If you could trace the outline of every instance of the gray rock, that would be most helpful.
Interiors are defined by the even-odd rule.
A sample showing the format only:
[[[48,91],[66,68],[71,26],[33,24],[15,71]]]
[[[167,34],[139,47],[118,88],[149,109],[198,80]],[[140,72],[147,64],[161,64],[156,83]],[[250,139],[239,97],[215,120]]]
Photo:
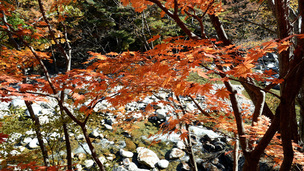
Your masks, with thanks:
[[[170,153],[169,155],[169,159],[177,159],[183,157],[185,154],[186,153],[182,150],[177,148],[173,148]]]
[[[10,115],[9,107],[10,103],[6,102],[0,102],[0,119],[3,119],[4,116],[6,116]]]
[[[32,106],[33,111],[36,116],[42,114],[42,108],[39,104],[35,103],[34,103],[30,106]],[[30,117],[30,114],[28,110],[26,110],[25,114]]]
[[[129,171],[127,169],[122,166],[119,166],[115,168],[114,167],[113,171]]]
[[[203,127],[199,126],[190,126],[190,131],[194,133],[196,136],[201,137],[205,135],[207,135],[212,139],[216,138],[221,137],[220,135],[211,130],[209,130]]]
[[[139,169],[135,163],[131,162],[130,163],[127,167],[128,170],[131,171],[138,171]]]
[[[29,148],[34,149],[40,148],[39,143],[37,138],[33,138],[35,139],[31,139],[33,140],[28,144]]]
[[[87,167],[87,169],[92,167],[94,165],[94,161],[90,159],[91,160],[85,160],[84,163],[86,169]]]
[[[76,166],[76,170],[78,171],[82,171],[83,169],[81,165],[82,164],[77,164]]]
[[[209,142],[208,142],[204,144],[203,147],[206,151],[211,152],[211,151],[215,151],[215,146]]]
[[[197,109],[196,105],[193,103],[188,102],[187,104],[186,102],[186,109],[190,111],[193,111]]]
[[[72,152],[76,154],[81,153],[86,153],[86,152],[90,154],[91,154],[90,148],[89,147],[87,143],[83,143],[77,147],[77,148]]]
[[[86,157],[85,153],[80,153],[76,155],[80,161],[82,161],[86,159]]]
[[[122,160],[122,164],[125,166],[129,166],[131,162],[129,158],[125,158]]]
[[[182,165],[182,169],[188,171],[192,170],[191,169],[188,163],[183,162]]]
[[[83,140],[85,138],[83,134],[80,134],[76,136],[76,139],[79,140]]]
[[[203,165],[204,169],[212,171],[220,171],[216,166],[211,163],[203,163]]]
[[[160,160],[157,162],[157,165],[160,167],[158,168],[165,169],[169,166],[169,161],[164,159]]]
[[[183,141],[178,141],[176,145],[177,147],[178,148],[182,150],[186,149],[185,148],[185,145]]]
[[[10,104],[9,107],[16,108],[26,108],[26,106],[24,100],[18,99],[13,99]]]
[[[155,112],[157,117],[159,120],[164,119],[167,117],[168,110],[164,109],[157,109]]]
[[[104,137],[103,134],[102,134],[97,130],[99,129],[94,129],[89,135],[89,137],[93,138],[102,139]]]
[[[99,161],[104,164],[107,160],[106,159],[104,156],[102,156],[97,159],[101,160]]]
[[[146,148],[142,147],[139,147],[136,149],[138,154],[137,158],[138,162],[147,166],[151,168],[155,168],[155,165],[159,160],[158,156],[152,151]]]
[[[113,129],[111,125],[105,124],[104,123],[105,128],[109,130],[112,130]]]
[[[123,140],[120,141],[115,144],[115,148],[120,149],[122,149],[126,147],[126,142]]]
[[[216,158],[211,161],[214,165],[217,165],[219,163],[219,159],[217,158]]]
[[[122,157],[129,158],[133,157],[133,153],[129,151],[126,151],[122,149],[120,149],[120,154]]]
[[[60,138],[61,136],[59,133],[55,132],[52,133],[47,137],[51,140],[55,140]]]
[[[10,155],[15,156],[21,154],[20,152],[16,150],[13,150],[9,152]]]
[[[187,155],[185,155],[179,158],[181,162],[182,161],[187,162],[190,160],[190,157]]]
[[[111,161],[115,159],[117,157],[113,154],[108,154],[106,157],[107,160]]]

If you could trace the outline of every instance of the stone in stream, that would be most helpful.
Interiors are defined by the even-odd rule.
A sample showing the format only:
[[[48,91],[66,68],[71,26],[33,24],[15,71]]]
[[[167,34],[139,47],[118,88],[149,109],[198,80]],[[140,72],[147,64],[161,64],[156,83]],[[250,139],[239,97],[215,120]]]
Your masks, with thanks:
[[[169,159],[177,159],[183,157],[185,154],[186,153],[182,150],[177,148],[173,148],[170,153],[169,155]]]
[[[160,160],[157,162],[158,167],[162,169],[166,169],[169,165],[169,161],[164,159]]]
[[[153,151],[143,147],[138,147],[136,150],[138,154],[137,158],[138,162],[147,166],[151,168],[155,168],[155,165],[159,160],[158,156]]]
[[[132,158],[133,157],[133,153],[129,151],[126,151],[122,149],[120,149],[120,155],[123,157],[128,158]]]

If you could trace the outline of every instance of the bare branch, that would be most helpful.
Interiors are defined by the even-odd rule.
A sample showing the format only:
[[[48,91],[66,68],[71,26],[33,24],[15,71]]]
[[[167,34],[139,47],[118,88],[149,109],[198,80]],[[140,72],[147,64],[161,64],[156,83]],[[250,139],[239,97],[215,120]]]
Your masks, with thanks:
[[[197,40],[201,39],[202,38],[196,35],[187,28],[184,22],[180,19],[178,15],[173,15],[175,14],[168,10],[159,0],[147,0],[154,3],[160,8],[169,16],[173,19],[174,19],[177,24],[185,33],[189,38]]]

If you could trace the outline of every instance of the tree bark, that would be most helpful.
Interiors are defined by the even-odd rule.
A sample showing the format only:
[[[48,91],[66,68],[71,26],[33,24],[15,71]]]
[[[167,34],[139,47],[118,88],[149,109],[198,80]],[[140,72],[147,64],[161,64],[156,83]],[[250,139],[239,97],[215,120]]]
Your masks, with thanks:
[[[63,123],[64,134],[65,138],[66,145],[67,155],[67,165],[68,171],[72,171],[73,167],[72,169],[72,157],[71,152],[72,154],[71,146],[70,142],[69,135],[67,127],[67,124],[65,123]]]
[[[90,149],[91,153],[92,156],[98,166],[101,171],[105,171],[103,164],[101,162],[98,157],[96,153],[96,151],[89,137],[89,135],[87,131],[86,126],[84,123],[82,126],[81,124],[81,127],[83,134]]]
[[[39,123],[39,118],[35,115],[33,109],[31,105],[32,103],[28,101],[25,101],[25,103],[30,114],[30,116],[33,122],[34,122],[36,135],[39,143],[40,148],[42,153],[44,164],[47,168],[49,165],[49,161],[48,157],[47,150],[44,144],[43,139],[40,128],[41,128],[40,121]]]
[[[280,129],[283,149],[284,157],[283,162],[280,169],[282,171],[290,170],[291,168],[294,152],[293,154],[293,149],[291,141],[292,137],[290,133],[291,127],[291,108],[292,102],[291,104],[292,97],[289,93],[288,87],[291,86],[287,79],[280,85],[281,96],[280,109],[281,113],[280,118]],[[289,36],[290,32],[290,24],[288,18],[289,14],[288,10],[287,1],[285,0],[275,0],[275,4],[276,18],[278,25],[278,31],[277,29],[279,39],[283,39]],[[285,77],[290,69],[289,50],[282,52],[279,56],[279,68],[281,77]]]
[[[302,86],[299,94],[297,98],[298,103],[300,107],[300,112],[299,129],[299,138],[301,143],[303,144],[304,142],[304,83],[302,83]],[[298,9],[300,17],[298,18],[299,22],[297,22],[302,24],[300,25],[295,27],[299,27],[299,34],[304,34],[304,0],[298,0],[298,5],[299,3]],[[298,39],[297,41],[298,47],[299,57],[304,56],[304,48],[303,50],[304,44],[304,39]]]
[[[230,40],[229,40],[227,35],[218,17],[214,15],[209,15],[209,17],[211,20],[212,24],[216,31],[218,36],[219,40],[223,41],[223,43],[226,47],[227,46],[232,44]]]
[[[239,151],[239,139],[237,134],[235,132],[235,137],[236,141],[235,139],[234,152],[233,150],[234,155],[233,156],[234,160],[233,167],[233,171],[238,171],[238,167],[239,153],[238,155]]]
[[[243,168],[244,171],[250,170],[254,170],[254,171],[258,170],[259,165],[258,165],[260,157],[263,153],[265,149],[268,145],[279,128],[280,120],[280,108],[277,108],[276,113],[269,128],[268,129],[253,151],[252,150],[246,158],[245,157],[245,162]]]
[[[62,101],[58,101],[59,106],[61,110],[65,111],[65,112],[75,123],[81,127],[83,134],[88,145],[90,149],[92,157],[98,166],[101,171],[105,171],[105,170],[103,165],[97,156],[96,151],[89,137],[89,135],[86,128],[86,123],[88,119],[89,116],[87,116],[84,122],[82,122],[78,119],[64,106]]]

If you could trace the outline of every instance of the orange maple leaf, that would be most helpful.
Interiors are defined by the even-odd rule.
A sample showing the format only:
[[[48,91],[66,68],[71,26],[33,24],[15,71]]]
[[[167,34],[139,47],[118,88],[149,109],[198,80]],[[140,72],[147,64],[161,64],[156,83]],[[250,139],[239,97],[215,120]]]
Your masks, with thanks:
[[[188,139],[188,131],[184,129],[181,129],[181,133],[182,132],[180,136],[181,139],[184,140]]]
[[[229,97],[230,93],[224,86],[223,88],[217,89],[215,95],[217,98],[221,98],[224,99]]]
[[[279,55],[282,51],[286,51],[290,46],[292,44],[288,41],[285,41],[280,45],[279,44],[278,49]]]
[[[206,74],[206,73],[202,71],[202,69],[197,68],[193,68],[192,70],[193,72],[197,72],[198,75],[204,78],[209,78]]]
[[[235,75],[238,76],[243,77],[247,77],[247,74],[252,72],[252,70],[250,70],[256,66],[252,64],[252,60],[247,60],[245,61],[234,68],[235,72]]]
[[[150,43],[153,41],[157,40],[159,37],[160,39],[160,35],[156,35],[154,36],[150,39],[147,41]]]

